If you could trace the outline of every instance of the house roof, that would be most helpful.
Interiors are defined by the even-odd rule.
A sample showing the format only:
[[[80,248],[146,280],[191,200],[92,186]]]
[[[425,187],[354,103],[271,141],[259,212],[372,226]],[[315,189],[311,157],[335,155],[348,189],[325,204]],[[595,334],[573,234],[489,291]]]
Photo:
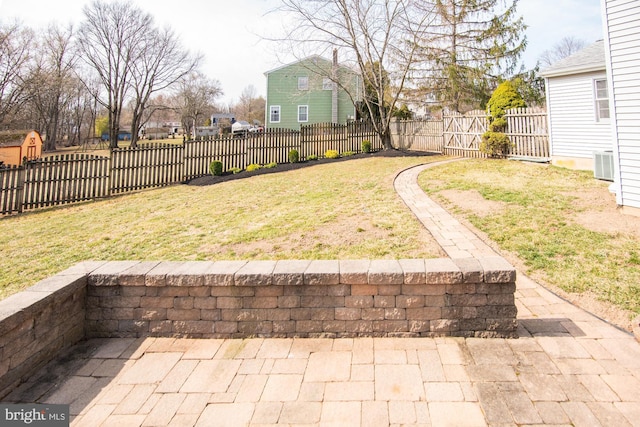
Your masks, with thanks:
[[[332,64],[332,61],[325,58],[319,55],[311,55],[311,56],[300,59],[284,65],[278,67],[268,71],[264,72],[264,75],[267,76],[274,72],[279,71],[290,66],[309,61],[314,62],[320,61],[328,64]],[[339,64],[339,67],[349,70],[349,71],[359,73],[355,70],[351,68],[341,64]]]
[[[0,132],[0,147],[14,147],[21,146],[24,142],[26,136],[31,132],[27,130],[20,130],[18,131],[4,131]]]
[[[552,77],[570,75],[588,72],[606,70],[606,65],[604,44],[604,40],[599,40],[583,49],[563,59],[540,71],[540,75],[544,77]]]

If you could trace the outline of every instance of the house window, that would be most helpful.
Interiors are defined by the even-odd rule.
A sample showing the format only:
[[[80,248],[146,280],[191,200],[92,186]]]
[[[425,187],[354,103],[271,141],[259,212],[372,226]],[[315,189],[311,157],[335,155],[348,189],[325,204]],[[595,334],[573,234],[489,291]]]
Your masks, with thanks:
[[[308,90],[309,88],[309,80],[308,76],[301,76],[299,77],[298,78],[298,90]]]
[[[596,119],[598,121],[610,118],[609,101],[607,83],[606,79],[594,80]]]
[[[329,78],[323,78],[323,90],[327,91],[328,90],[333,90],[333,83],[331,79]]]
[[[307,122],[308,120],[308,106],[306,105],[299,105],[298,108],[298,122]]]
[[[280,123],[280,106],[270,106],[270,122],[273,123]]]

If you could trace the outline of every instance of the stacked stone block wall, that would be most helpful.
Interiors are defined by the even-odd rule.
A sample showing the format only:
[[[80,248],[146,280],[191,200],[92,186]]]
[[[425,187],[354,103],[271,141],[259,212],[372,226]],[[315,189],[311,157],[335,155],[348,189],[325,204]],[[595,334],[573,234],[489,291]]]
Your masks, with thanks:
[[[82,264],[40,282],[27,290],[10,296],[0,301],[0,399],[22,381],[57,355],[60,351],[73,345],[85,337],[86,297],[88,271],[99,264]]]
[[[89,274],[86,323],[88,337],[180,336],[210,338],[238,338],[250,336],[279,337],[432,336],[491,337],[516,337],[515,270],[500,257],[479,259],[463,259],[327,261],[230,261],[222,262],[148,263],[111,262]]]

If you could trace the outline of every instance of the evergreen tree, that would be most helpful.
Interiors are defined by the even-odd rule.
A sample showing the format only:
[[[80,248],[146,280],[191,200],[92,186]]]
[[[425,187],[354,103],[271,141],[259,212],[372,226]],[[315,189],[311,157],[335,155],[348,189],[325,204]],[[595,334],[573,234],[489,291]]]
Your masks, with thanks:
[[[435,0],[435,19],[424,34],[422,41],[423,60],[418,70],[424,78],[422,90],[435,95],[445,108],[460,112],[475,108],[483,108],[499,78],[509,75],[514,72],[519,58],[526,45],[526,39],[523,34],[525,26],[521,17],[516,17],[516,7],[518,0]]]

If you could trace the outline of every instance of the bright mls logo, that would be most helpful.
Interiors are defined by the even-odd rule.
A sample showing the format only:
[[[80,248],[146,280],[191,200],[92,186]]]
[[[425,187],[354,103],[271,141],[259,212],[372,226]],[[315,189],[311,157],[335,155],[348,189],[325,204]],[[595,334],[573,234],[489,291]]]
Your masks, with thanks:
[[[24,426],[69,427],[69,405],[51,405],[29,404],[0,404],[0,425],[4,427]]]

